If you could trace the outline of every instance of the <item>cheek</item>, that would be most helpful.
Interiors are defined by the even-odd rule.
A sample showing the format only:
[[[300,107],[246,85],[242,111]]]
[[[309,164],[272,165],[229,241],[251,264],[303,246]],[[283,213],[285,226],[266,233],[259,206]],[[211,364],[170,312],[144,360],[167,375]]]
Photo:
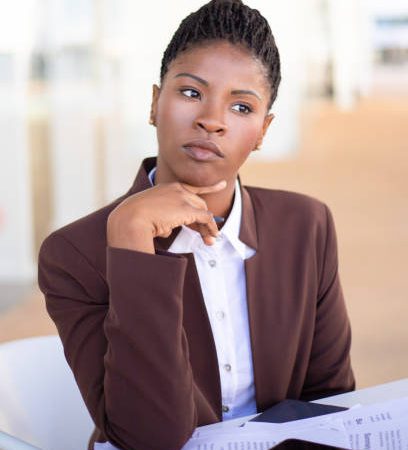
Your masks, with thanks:
[[[247,123],[245,127],[241,125],[236,127],[236,134],[237,140],[239,144],[240,152],[244,155],[248,155],[255,147],[259,137],[262,132],[262,128],[257,121],[252,122],[254,123]]]
[[[168,143],[172,140],[176,139],[180,132],[189,128],[191,128],[192,119],[193,115],[192,106],[186,104],[182,102],[175,100],[164,98],[163,101],[158,103],[157,116],[157,133],[159,140],[162,140],[162,143]]]
[[[190,116],[189,107],[191,110],[191,106],[182,101],[173,94],[165,93],[159,101],[157,111],[157,117],[159,121],[160,119],[163,125],[170,123],[175,124],[180,123],[182,124],[188,121]]]

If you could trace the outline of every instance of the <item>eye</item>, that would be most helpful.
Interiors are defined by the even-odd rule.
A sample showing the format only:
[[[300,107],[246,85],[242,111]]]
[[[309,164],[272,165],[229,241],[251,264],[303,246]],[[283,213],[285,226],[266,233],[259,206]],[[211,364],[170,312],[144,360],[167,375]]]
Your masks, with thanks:
[[[197,90],[190,88],[184,88],[180,89],[180,91],[181,94],[187,97],[196,99],[201,97],[199,92]]]
[[[251,113],[252,112],[252,108],[245,104],[234,104],[232,108],[233,110],[246,115]]]

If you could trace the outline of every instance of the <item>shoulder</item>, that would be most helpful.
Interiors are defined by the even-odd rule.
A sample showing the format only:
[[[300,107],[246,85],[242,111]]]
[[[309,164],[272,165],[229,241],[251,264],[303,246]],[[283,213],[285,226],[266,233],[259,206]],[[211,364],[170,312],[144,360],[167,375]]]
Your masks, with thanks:
[[[299,251],[303,251],[307,248],[318,252],[319,258],[323,258],[327,247],[336,248],[336,236],[335,227],[331,212],[325,203],[313,197],[295,192],[254,187],[245,187],[250,197],[254,213],[258,236],[262,245],[269,248],[272,242],[279,243],[287,249],[295,248]]]
[[[294,222],[314,224],[320,223],[325,224],[330,213],[329,209],[325,203],[313,197],[300,193],[282,190],[245,186],[245,188],[249,194],[253,205],[256,217],[264,221],[270,220],[284,222]]]
[[[323,273],[323,268],[332,275],[337,269],[337,241],[335,227],[331,212],[326,204],[319,200],[310,196],[298,193],[280,190],[246,187],[247,191],[250,196],[254,212],[260,248],[268,249],[270,254],[281,255],[284,260],[290,259],[290,255],[295,255],[298,259],[302,254],[309,262],[314,261],[319,273]],[[299,259],[295,265],[299,263]]]
[[[105,270],[106,248],[106,226],[108,217],[111,212],[126,196],[125,194],[108,205],[70,223],[52,232],[43,242],[40,249],[39,256],[40,263],[45,260],[60,261],[75,263],[75,261],[85,258],[90,265],[103,273]]]

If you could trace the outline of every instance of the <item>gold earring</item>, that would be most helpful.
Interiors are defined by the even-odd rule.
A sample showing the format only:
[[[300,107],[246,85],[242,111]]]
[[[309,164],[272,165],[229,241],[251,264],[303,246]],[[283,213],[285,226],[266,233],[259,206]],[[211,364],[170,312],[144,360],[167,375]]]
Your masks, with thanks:
[[[155,124],[155,122],[153,118],[150,118],[149,120],[149,124],[154,126]]]

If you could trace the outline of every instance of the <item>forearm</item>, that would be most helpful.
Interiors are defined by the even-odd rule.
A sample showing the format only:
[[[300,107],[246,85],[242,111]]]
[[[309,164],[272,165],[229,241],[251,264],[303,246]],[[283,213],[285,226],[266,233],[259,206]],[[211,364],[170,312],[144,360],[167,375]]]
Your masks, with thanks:
[[[188,348],[182,324],[182,303],[185,263],[184,259],[165,256],[143,255],[143,270],[138,269],[136,262],[140,262],[140,255],[131,251],[107,248],[107,275],[110,291],[110,304],[104,327],[108,343],[108,349],[105,358],[105,391],[106,413],[110,420],[110,425],[135,435],[128,437],[138,443],[137,449],[145,448],[168,449],[181,447],[191,434],[196,425],[196,417],[193,396],[193,380],[188,355]],[[160,433],[156,432],[160,423]]]

